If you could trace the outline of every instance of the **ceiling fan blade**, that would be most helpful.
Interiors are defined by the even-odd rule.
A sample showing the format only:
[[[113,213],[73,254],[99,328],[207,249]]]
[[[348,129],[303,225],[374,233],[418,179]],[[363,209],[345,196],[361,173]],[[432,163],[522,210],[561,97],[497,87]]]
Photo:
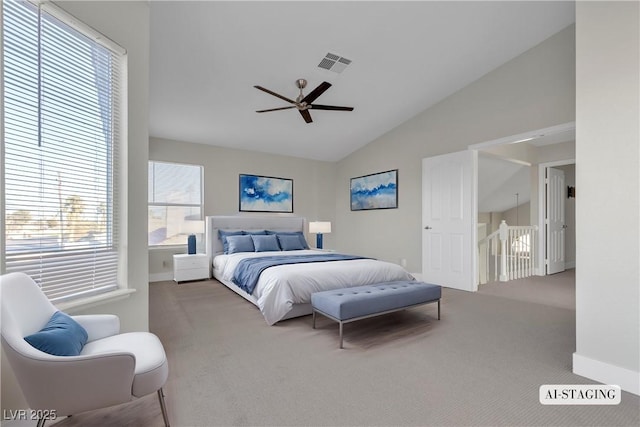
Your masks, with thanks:
[[[317,87],[303,98],[300,102],[302,103],[305,102],[308,104],[312,103],[312,102],[325,92],[325,91],[331,87],[331,84],[327,82],[323,82]]]
[[[310,114],[308,110],[299,110],[300,113],[304,119],[306,123],[310,123],[313,121]]]
[[[265,92],[283,100],[288,102],[292,104],[296,104],[294,103],[296,102],[283,96],[258,85],[254,85],[255,88]]]
[[[297,108],[294,106],[286,106],[288,107],[272,108],[274,109],[258,110],[255,112],[260,113],[275,111],[288,109]]]
[[[325,105],[312,104],[311,103],[310,108],[318,110],[326,110],[347,111],[353,111],[354,108],[352,107],[335,106]]]

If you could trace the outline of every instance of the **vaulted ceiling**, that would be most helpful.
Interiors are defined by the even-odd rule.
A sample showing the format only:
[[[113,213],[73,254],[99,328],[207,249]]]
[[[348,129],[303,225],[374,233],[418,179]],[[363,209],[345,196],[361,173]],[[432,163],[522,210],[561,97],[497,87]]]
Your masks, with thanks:
[[[541,1],[401,2],[293,2],[151,1],[150,136],[155,137],[330,161],[339,160],[477,79],[546,39],[574,22],[574,2]],[[324,81],[333,84],[315,103],[355,107],[353,112],[309,110],[314,122],[307,124],[295,108],[259,114],[256,110],[289,106],[287,102],[252,87],[259,85],[293,100],[299,94],[294,82],[301,77],[308,80],[307,93]],[[328,52],[351,60],[341,73],[317,67]]]

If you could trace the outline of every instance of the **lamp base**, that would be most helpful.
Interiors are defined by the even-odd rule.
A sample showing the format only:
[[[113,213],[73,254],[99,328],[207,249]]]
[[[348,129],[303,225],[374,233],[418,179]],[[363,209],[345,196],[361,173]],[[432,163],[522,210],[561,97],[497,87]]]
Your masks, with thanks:
[[[323,235],[319,233],[316,236],[316,248],[319,249],[323,249]]]
[[[193,234],[188,236],[188,254],[196,254],[196,236]]]

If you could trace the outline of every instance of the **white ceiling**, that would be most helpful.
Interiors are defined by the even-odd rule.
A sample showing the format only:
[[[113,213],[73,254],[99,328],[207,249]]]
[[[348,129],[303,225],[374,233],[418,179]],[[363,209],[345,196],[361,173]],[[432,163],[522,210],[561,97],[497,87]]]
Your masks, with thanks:
[[[541,1],[401,2],[212,2],[151,1],[150,136],[329,161],[339,160],[574,22],[574,2]],[[255,110],[287,106],[286,102],[253,88],[258,84],[294,100],[298,93],[294,83],[299,77],[309,80],[307,93],[325,80],[334,85],[317,99],[316,103],[355,107],[353,112],[311,111],[314,122],[307,125],[295,109],[258,114]],[[340,75],[317,66],[328,51],[354,61]]]

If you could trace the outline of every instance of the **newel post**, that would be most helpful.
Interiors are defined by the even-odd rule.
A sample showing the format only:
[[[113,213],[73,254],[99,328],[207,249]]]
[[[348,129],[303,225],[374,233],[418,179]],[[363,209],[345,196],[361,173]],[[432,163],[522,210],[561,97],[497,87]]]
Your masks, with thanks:
[[[505,220],[502,220],[499,226],[499,238],[501,242],[501,246],[500,257],[501,260],[500,265],[500,270],[499,281],[508,281],[507,268],[507,244],[506,244],[508,237],[508,227]]]

